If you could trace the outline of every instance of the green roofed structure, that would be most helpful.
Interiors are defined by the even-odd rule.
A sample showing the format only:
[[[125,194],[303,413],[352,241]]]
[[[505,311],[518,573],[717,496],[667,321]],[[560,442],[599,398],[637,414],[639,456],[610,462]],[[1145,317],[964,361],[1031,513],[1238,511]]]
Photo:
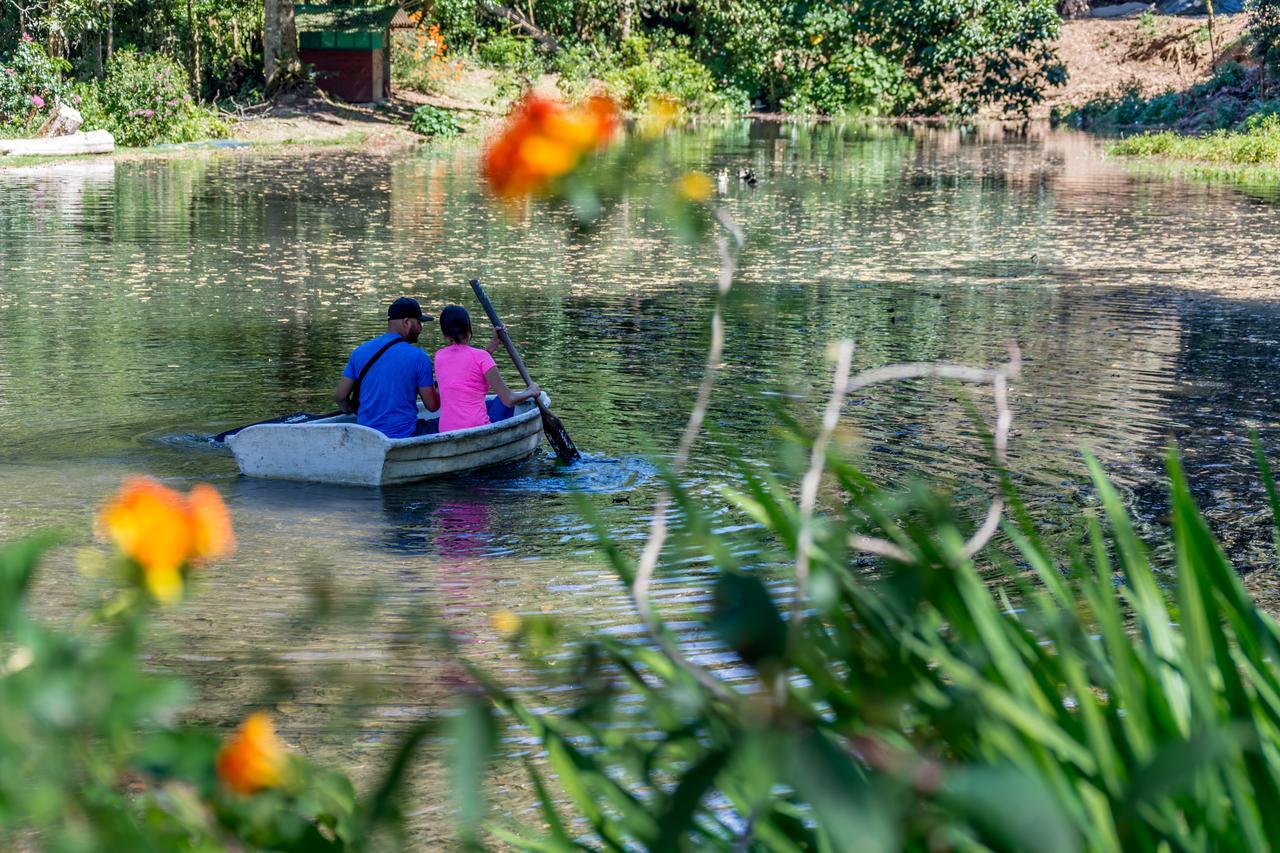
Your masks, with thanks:
[[[414,26],[399,5],[360,5],[341,3],[299,5],[295,6],[295,20],[302,62],[312,66],[316,73],[316,83],[320,88],[349,102],[376,102],[390,98],[390,29]]]

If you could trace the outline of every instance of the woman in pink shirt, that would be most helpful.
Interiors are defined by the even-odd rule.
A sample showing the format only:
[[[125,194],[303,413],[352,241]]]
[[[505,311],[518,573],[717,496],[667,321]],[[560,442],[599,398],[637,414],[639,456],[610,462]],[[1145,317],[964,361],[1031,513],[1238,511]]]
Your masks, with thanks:
[[[469,313],[461,306],[451,305],[444,308],[439,317],[441,331],[450,344],[435,353],[434,367],[440,398],[439,431],[444,432],[480,426],[511,417],[517,404],[537,396],[541,391],[535,382],[519,393],[511,391],[502,379],[491,353],[501,343],[496,333],[485,349],[469,346],[472,331]],[[498,396],[486,404],[486,395],[490,390]]]

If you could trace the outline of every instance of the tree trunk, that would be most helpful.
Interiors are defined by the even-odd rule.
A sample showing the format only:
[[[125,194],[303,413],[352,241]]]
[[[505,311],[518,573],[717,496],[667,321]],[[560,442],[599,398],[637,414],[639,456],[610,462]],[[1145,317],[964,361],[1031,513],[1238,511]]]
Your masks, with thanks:
[[[272,93],[279,84],[278,73],[281,68],[291,68],[299,63],[294,17],[294,0],[264,0],[264,32],[263,49],[264,73],[267,91]]]
[[[106,61],[109,63],[113,54],[114,34],[114,28],[113,24],[114,14],[114,4],[113,0],[109,0],[107,7],[108,12],[107,19],[107,32]]]
[[[621,38],[625,40],[631,37],[633,12],[633,0],[620,0],[620,18]]]
[[[1057,5],[1057,10],[1061,17],[1065,18],[1075,18],[1088,17],[1090,14],[1090,5],[1089,0],[1058,0]]]
[[[518,10],[498,3],[493,0],[477,0],[477,7],[489,15],[508,21],[531,36],[549,52],[554,53],[559,47],[558,40],[553,36],[530,21]]]
[[[1205,3],[1208,15],[1208,33],[1209,37],[1208,41],[1211,61],[1211,67],[1215,72],[1217,69],[1217,49],[1215,43],[1215,12],[1213,0],[1205,0]]]
[[[100,26],[96,32],[96,45],[94,53],[95,72],[95,76],[98,80],[102,80],[104,76],[104,45],[102,28]]]
[[[193,10],[193,0],[187,0],[186,7],[188,30],[188,66],[189,88],[193,98],[200,99],[201,89],[200,58],[198,36]]]

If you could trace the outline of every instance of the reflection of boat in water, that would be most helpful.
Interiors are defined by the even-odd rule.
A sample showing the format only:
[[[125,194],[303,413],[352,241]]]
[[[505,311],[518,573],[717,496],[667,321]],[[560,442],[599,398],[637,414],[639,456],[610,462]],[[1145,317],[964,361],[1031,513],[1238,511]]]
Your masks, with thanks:
[[[264,424],[248,427],[226,439],[241,472],[245,476],[357,485],[384,485],[428,479],[518,461],[535,453],[542,436],[541,415],[532,400],[517,405],[514,416],[504,421],[468,429],[394,440],[374,429],[357,424],[353,415],[343,415],[297,424]],[[419,418],[434,419],[439,415],[426,412],[419,403]]]

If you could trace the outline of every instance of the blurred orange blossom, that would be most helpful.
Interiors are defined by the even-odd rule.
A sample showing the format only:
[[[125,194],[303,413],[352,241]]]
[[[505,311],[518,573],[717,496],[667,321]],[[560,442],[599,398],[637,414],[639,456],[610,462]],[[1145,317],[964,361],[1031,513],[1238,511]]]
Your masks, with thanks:
[[[234,536],[229,515],[218,491],[206,484],[199,484],[186,496],[148,477],[135,477],[126,481],[118,493],[101,511],[97,519],[100,534],[110,539],[123,554],[136,562],[141,569],[143,581],[148,590],[158,601],[171,602],[182,592],[182,568],[193,562],[225,555],[234,549]]]
[[[555,99],[530,93],[510,113],[497,137],[489,145],[483,157],[482,174],[494,192],[502,198],[512,199],[543,189],[551,181],[572,171],[587,153],[603,148],[612,140],[621,122],[616,103],[607,97],[593,96],[570,108]]]
[[[244,794],[251,794],[263,789],[282,785],[285,781],[289,755],[284,744],[275,733],[270,716],[263,712],[256,712],[247,717],[219,751],[216,758],[216,772],[219,779],[231,790]]]

